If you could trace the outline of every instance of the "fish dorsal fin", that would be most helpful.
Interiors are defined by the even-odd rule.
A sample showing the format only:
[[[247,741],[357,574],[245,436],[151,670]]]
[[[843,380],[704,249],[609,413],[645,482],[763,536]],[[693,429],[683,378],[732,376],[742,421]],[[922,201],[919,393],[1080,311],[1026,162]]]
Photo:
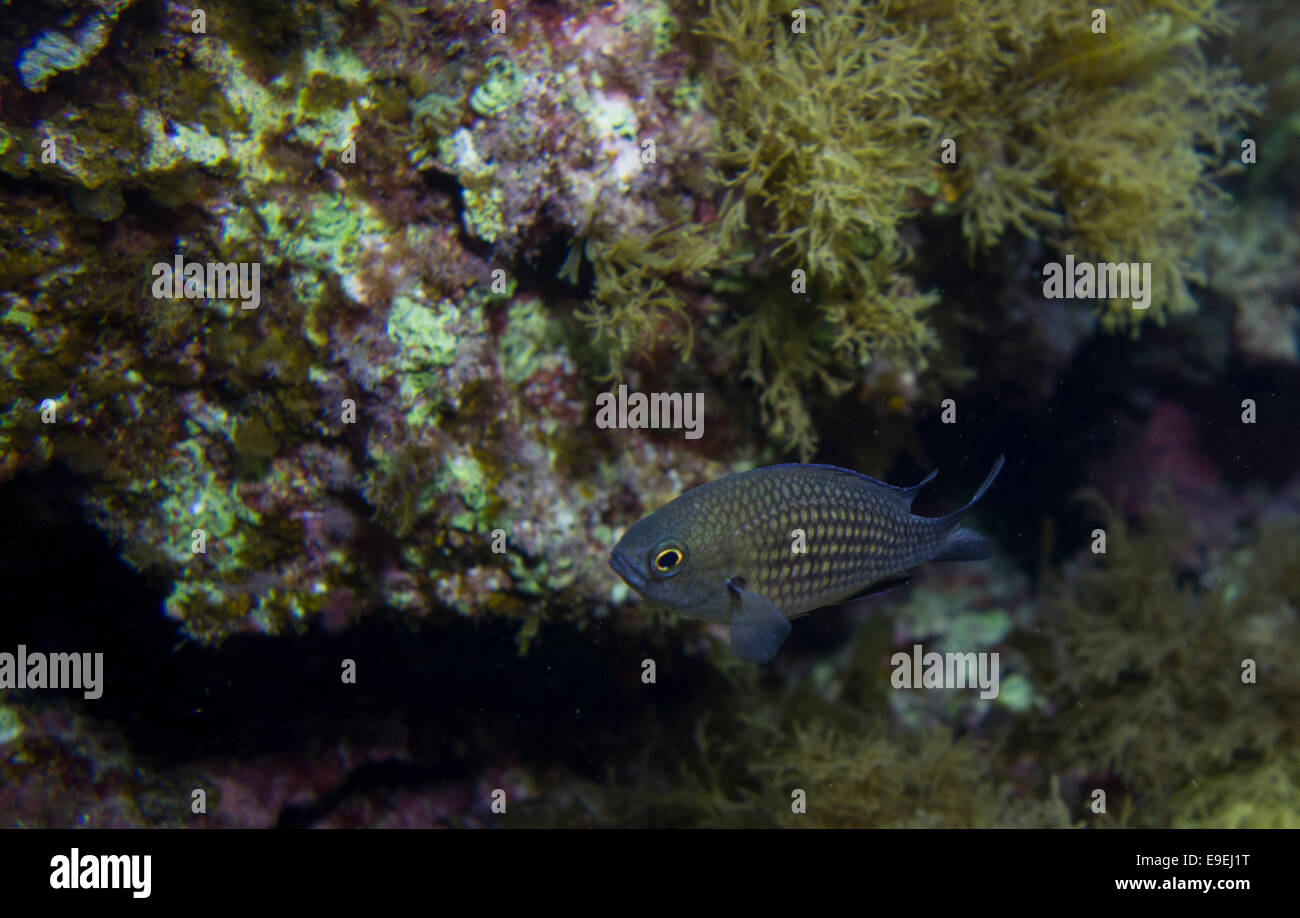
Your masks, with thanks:
[[[870,482],[880,488],[884,494],[896,501],[902,509],[909,511],[917,494],[938,475],[938,469],[932,470],[928,475],[915,485],[908,487],[893,485],[856,471],[833,465],[810,463],[787,463],[769,467],[771,470],[781,469],[818,470]]]
[[[865,476],[861,476],[879,485],[887,496],[896,502],[901,509],[910,513],[911,507],[918,493],[938,475],[938,469],[932,471],[915,485],[908,487],[893,485]]]
[[[932,481],[938,475],[938,470],[934,469],[928,475],[915,485],[905,488],[894,488],[903,504],[909,511],[914,500],[919,491]]]

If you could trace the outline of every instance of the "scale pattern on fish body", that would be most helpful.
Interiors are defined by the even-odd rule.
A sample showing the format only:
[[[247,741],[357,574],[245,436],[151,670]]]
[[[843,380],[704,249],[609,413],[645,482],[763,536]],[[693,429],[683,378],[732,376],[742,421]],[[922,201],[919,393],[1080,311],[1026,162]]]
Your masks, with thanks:
[[[867,478],[832,468],[783,469],[779,467],[740,474],[735,483],[741,513],[732,516],[739,524],[732,532],[737,575],[790,618],[852,596],[870,584],[936,556],[948,532],[941,521],[911,515],[909,498],[901,498],[897,490]]]

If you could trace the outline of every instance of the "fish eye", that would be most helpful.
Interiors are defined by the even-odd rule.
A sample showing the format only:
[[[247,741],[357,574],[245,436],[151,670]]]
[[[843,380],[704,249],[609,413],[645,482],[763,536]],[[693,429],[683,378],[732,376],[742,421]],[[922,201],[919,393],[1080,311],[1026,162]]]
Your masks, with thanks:
[[[670,544],[654,550],[653,554],[652,569],[654,573],[663,576],[670,575],[678,570],[685,561],[685,551],[678,545]]]
[[[665,549],[656,556],[656,568],[661,571],[667,571],[677,566],[681,561],[681,553],[674,549]]]

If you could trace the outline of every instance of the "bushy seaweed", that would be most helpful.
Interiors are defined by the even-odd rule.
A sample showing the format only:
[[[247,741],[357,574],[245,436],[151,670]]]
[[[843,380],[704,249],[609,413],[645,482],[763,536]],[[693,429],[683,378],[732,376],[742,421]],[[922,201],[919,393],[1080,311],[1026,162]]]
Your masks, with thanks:
[[[1068,764],[1103,782],[1116,777],[1131,794],[1134,823],[1166,825],[1171,818],[1170,795],[1178,794],[1173,813],[1183,820],[1206,820],[1209,812],[1224,812],[1224,789],[1210,779],[1253,775],[1269,785],[1276,751],[1295,747],[1300,690],[1294,664],[1300,649],[1300,520],[1290,518],[1268,523],[1207,582],[1197,582],[1171,560],[1188,529],[1170,501],[1151,511],[1144,531],[1131,532],[1122,517],[1093,494],[1088,498],[1103,516],[1108,550],[1091,566],[1075,572],[1068,582],[1048,587],[1045,617],[1057,641],[1055,692],[1061,713],[1056,725]]]
[[[704,100],[718,122],[711,181],[720,203],[715,223],[682,225],[650,239],[603,240],[587,247],[596,272],[595,296],[585,314],[618,367],[626,352],[671,340],[684,353],[690,344],[682,277],[725,274],[737,305],[735,322],[721,331],[741,353],[775,437],[807,456],[816,444],[805,399],[819,391],[835,398],[854,382],[869,382],[882,364],[918,374],[937,339],[923,312],[940,298],[916,289],[908,273],[911,219],[924,209],[954,213],[973,254],[995,245],[1010,231],[1041,238],[1080,261],[1151,262],[1154,288],[1149,309],[1135,311],[1127,299],[1100,304],[1103,327],[1120,330],[1195,308],[1187,284],[1202,282],[1201,260],[1222,194],[1213,183],[1232,158],[1228,140],[1257,101],[1232,69],[1210,63],[1201,49],[1205,37],[1227,31],[1231,20],[1211,0],[1131,1],[1108,6],[1107,32],[1095,33],[1088,9],[1063,9],[1049,0],[934,0],[914,4],[837,0],[806,8],[806,32],[792,31],[794,4],[759,0],[712,0],[699,25],[711,74]],[[790,294],[793,270],[807,272],[808,296]],[[785,331],[793,325],[817,328],[794,347]],[[739,283],[730,271],[735,260],[749,261],[751,270]],[[955,142],[956,163],[940,162],[941,144]]]
[[[723,827],[913,827],[1064,826],[1072,824],[1054,782],[1038,793],[1000,776],[992,745],[942,729],[922,731],[896,727],[842,702],[835,706],[796,704],[739,717],[730,728],[706,718],[697,722],[693,747],[684,751],[681,765],[665,787],[645,788],[611,804],[622,810],[620,820],[637,825],[681,825]]]
[[[737,260],[725,252],[714,233],[701,226],[685,225],[650,234],[617,236],[611,239],[588,238],[583,249],[595,268],[595,297],[579,315],[592,327],[597,344],[610,348],[612,375],[621,372],[624,356],[638,350],[648,351],[666,339],[676,344],[684,359],[690,356],[695,322],[681,293],[682,285],[701,283],[710,271],[718,271]]]

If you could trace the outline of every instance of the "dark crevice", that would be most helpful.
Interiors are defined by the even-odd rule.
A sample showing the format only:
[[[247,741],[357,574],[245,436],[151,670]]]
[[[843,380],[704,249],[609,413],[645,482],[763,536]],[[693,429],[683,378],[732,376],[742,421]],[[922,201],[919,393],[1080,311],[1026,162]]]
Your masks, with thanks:
[[[465,229],[464,216],[465,207],[463,189],[454,175],[437,169],[429,169],[420,173],[429,189],[434,192],[448,196],[454,205],[458,240],[469,253],[483,259],[490,259],[494,252],[494,245],[472,237]]]
[[[296,752],[349,739],[364,741],[386,726],[404,727],[413,762],[375,773],[429,781],[471,777],[502,758],[565,764],[577,774],[598,778],[609,761],[640,749],[643,717],[655,713],[675,720],[698,689],[723,694],[728,684],[707,665],[657,648],[660,684],[648,688],[639,681],[641,659],[652,652],[597,624],[580,632],[568,626],[544,626],[527,656],[519,657],[515,624],[442,615],[435,624],[416,627],[396,613],[374,614],[342,634],[236,635],[218,647],[193,644],[161,611],[166,588],[124,565],[103,533],[83,520],[79,505],[80,480],[58,467],[20,475],[0,488],[0,575],[8,591],[0,650],[12,652],[20,642],[32,650],[105,653],[104,697],[90,702],[71,692],[68,701],[122,731],[133,753],[161,768],[214,756],[249,756]],[[357,660],[358,684],[341,684],[341,661]],[[370,780],[364,772],[338,794],[347,795]],[[674,729],[692,729],[685,717]]]

